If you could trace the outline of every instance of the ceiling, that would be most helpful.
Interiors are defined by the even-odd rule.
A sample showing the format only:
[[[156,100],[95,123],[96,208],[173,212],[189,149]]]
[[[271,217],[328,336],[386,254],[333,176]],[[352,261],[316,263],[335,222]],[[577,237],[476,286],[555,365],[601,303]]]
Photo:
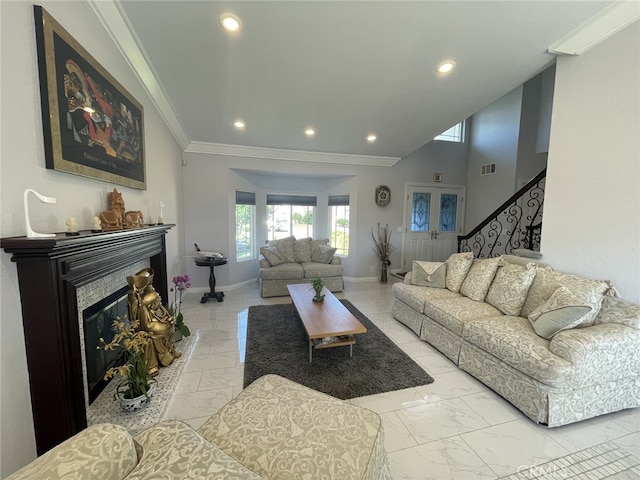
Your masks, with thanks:
[[[225,2],[211,1],[125,0],[109,2],[89,1],[134,67],[181,145],[186,151],[227,152],[258,152],[261,157],[305,156],[311,152],[338,154],[347,159],[365,158],[372,162],[396,161],[419,148],[435,136],[484,107],[554,63],[556,57],[547,50],[590,19],[611,10],[611,1],[244,1]],[[228,11],[242,19],[241,33],[230,36],[219,27],[218,17]],[[435,72],[436,66],[446,58],[456,61],[456,68],[446,77]],[[239,118],[247,124],[244,130],[235,129],[232,123]],[[317,131],[311,139],[303,132],[310,126]],[[378,141],[369,144],[365,136],[374,132]],[[334,157],[318,153],[315,159]]]

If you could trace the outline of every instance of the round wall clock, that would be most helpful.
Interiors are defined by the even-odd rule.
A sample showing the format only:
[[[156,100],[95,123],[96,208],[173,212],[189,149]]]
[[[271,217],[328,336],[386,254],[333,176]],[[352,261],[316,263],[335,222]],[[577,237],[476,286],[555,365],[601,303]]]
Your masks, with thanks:
[[[375,200],[377,205],[382,206],[387,206],[390,201],[390,188],[385,185],[381,185],[376,188],[375,195]]]

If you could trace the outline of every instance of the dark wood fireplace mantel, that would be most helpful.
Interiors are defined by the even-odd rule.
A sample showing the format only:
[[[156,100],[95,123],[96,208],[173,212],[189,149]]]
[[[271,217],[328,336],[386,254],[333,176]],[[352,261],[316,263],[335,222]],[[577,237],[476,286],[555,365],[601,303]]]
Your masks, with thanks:
[[[12,261],[16,262],[21,300],[26,350],[37,451],[39,456],[87,426],[80,338],[76,290],[80,287],[142,260],[149,259],[151,268],[155,269],[154,286],[165,302],[168,298],[165,235],[174,225],[167,224],[105,233],[80,232],[79,236],[67,236],[63,233],[51,238],[37,238],[15,237],[0,239],[0,247],[12,255]]]

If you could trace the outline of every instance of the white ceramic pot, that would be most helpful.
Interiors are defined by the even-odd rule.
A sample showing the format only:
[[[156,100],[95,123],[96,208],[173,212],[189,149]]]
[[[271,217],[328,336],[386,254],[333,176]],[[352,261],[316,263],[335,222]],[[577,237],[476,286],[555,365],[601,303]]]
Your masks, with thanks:
[[[150,401],[153,394],[154,387],[153,385],[149,388],[147,396],[143,395],[130,399],[119,396],[120,403],[123,410],[127,412],[135,412],[142,409],[146,407]]]

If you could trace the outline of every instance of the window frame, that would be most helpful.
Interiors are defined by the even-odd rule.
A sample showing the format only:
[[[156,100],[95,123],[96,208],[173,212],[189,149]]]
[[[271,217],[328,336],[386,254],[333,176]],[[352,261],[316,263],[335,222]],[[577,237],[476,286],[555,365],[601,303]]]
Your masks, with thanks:
[[[330,243],[331,246],[337,249],[335,255],[344,258],[348,258],[350,252],[350,230],[351,216],[350,199],[348,194],[344,195],[328,195],[328,228]],[[334,219],[334,210],[340,207],[346,207],[347,221],[347,226],[342,228],[346,238],[346,249],[344,244],[338,247],[334,233],[341,233],[336,230],[334,231],[335,224]],[[345,228],[349,233],[344,232]]]
[[[434,136],[434,140],[439,141],[443,141],[455,143],[465,143],[466,125],[466,120],[462,120],[464,121],[459,122],[435,137]]]
[[[279,238],[285,238],[289,236],[295,236],[296,238],[313,237],[315,233],[316,210],[317,204],[317,197],[313,195],[273,194],[266,194],[266,236],[267,242],[278,239],[276,235],[277,230],[276,225],[279,221],[270,213],[270,207],[288,207],[289,211],[287,216],[288,230],[284,230],[285,235]],[[305,235],[301,236],[294,233],[294,215],[297,213],[292,210],[297,207],[303,207],[307,209],[303,217],[311,214],[311,222],[303,225],[310,225],[311,231],[310,233],[307,226]]]
[[[236,201],[234,210],[235,216],[235,232],[234,236],[235,240],[235,251],[236,263],[257,260],[256,224],[256,216],[255,193],[250,192],[236,191]],[[238,206],[246,206],[250,207],[249,231],[249,243],[247,247],[248,255],[240,257],[238,246],[239,242],[238,231]]]

